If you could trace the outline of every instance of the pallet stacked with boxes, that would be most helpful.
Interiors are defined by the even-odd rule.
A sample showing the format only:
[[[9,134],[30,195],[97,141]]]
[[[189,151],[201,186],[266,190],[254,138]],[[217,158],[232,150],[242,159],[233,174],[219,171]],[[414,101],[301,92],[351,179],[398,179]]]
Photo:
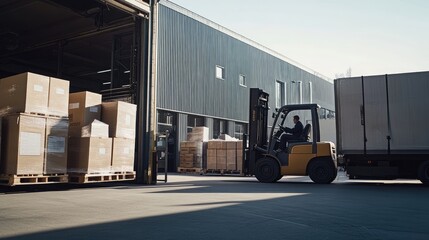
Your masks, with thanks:
[[[194,172],[198,173],[202,172],[205,164],[204,159],[206,145],[208,140],[209,130],[207,127],[194,127],[191,132],[187,134],[187,141],[182,141],[180,144],[180,167],[178,168],[178,172]]]
[[[79,92],[70,94],[69,115],[70,120],[69,137],[69,153],[68,170],[72,182],[76,182],[82,176],[84,179],[89,174],[103,174],[110,173],[110,165],[112,141],[108,134],[108,125],[101,121],[101,111],[102,95],[90,92]]]
[[[79,183],[105,182],[110,181],[131,180],[135,178],[134,165],[134,152],[135,138],[136,116],[136,105],[123,102],[102,103],[102,99],[100,94],[89,92],[79,92],[70,94],[69,114],[70,120],[69,143],[69,154],[68,169],[70,177],[70,182]]]
[[[69,82],[64,80],[32,73],[24,73],[0,79],[0,114],[2,118],[0,170],[0,183],[8,185],[14,185],[67,182],[67,158],[68,112]]]
[[[233,141],[213,140],[209,140],[207,146],[207,167],[206,172],[211,173],[222,173],[220,174],[229,173],[234,173],[232,174],[242,173],[242,141]]]
[[[116,173],[122,173],[133,172],[134,166],[135,141],[136,129],[136,117],[137,105],[119,101],[117,102],[107,102],[102,104],[102,120],[109,125],[109,135],[112,139],[112,157],[111,161],[112,171]]]
[[[0,144],[0,184],[11,185],[72,182],[80,183],[114,181],[135,179],[134,164],[134,155],[136,120],[136,105],[123,102],[114,102],[102,103],[102,98],[100,94],[89,92],[81,92],[69,94],[69,81],[32,73],[23,73],[0,80]]]
[[[180,143],[180,168],[196,168],[200,169],[202,168],[203,158],[203,142],[184,141]]]

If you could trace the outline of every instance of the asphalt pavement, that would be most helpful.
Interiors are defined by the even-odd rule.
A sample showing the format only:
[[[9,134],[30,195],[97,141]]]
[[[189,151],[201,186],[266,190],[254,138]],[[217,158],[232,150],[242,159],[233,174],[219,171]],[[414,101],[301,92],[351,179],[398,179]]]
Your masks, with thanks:
[[[257,182],[253,177],[184,175],[176,174],[169,176],[169,182],[150,186],[143,186],[125,182],[83,185],[53,185],[0,187],[0,239],[187,239],[336,239],[425,239],[429,239],[429,216],[428,212],[429,188],[414,180],[380,181],[348,180],[342,173],[332,184],[326,185],[313,184],[308,177],[285,177],[275,184],[265,184]]]

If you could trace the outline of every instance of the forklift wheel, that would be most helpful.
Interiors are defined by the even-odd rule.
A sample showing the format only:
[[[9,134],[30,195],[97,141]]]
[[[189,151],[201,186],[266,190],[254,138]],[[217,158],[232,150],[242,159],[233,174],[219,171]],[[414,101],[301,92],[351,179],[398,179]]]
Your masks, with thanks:
[[[313,182],[320,184],[328,184],[332,182],[336,178],[337,174],[337,172],[335,168],[331,162],[322,160],[317,160],[311,162],[308,170],[309,176]]]
[[[420,166],[418,172],[418,177],[421,182],[425,185],[429,185],[429,161],[424,161]]]
[[[278,181],[281,177],[279,164],[274,159],[270,158],[261,158],[256,162],[255,175],[259,182],[268,183],[272,183]]]

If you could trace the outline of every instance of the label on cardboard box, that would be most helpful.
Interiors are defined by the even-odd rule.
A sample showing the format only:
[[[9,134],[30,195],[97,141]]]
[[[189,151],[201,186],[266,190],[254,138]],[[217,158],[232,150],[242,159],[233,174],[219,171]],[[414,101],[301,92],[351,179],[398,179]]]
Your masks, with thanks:
[[[33,87],[34,91],[39,92],[43,92],[43,86],[41,85],[35,84]]]
[[[40,133],[22,132],[20,133],[19,146],[19,154],[25,156],[37,156],[41,155],[41,148],[40,150],[41,142],[41,135]]]
[[[106,149],[104,148],[99,148],[99,154],[101,155],[105,155],[106,153]]]
[[[130,153],[130,149],[127,147],[123,149],[123,154],[129,155]]]
[[[90,112],[92,112],[97,113],[98,111],[98,107],[94,106],[92,107],[90,107]]]
[[[75,109],[79,108],[79,103],[70,103],[69,105],[69,109]]]
[[[55,94],[64,95],[65,94],[65,90],[62,88],[56,88],[55,92],[57,93]]]
[[[47,148],[47,152],[50,153],[65,153],[65,137],[51,136],[49,136],[48,139]]]

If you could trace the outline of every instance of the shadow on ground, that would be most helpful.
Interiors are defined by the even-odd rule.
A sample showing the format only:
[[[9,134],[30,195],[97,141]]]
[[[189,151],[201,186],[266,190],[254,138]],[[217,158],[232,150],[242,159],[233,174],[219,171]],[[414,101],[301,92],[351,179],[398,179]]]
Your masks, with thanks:
[[[132,189],[148,195],[153,194],[189,194],[196,198],[206,194],[228,195],[228,193],[257,194],[277,193],[285,195],[281,197],[273,197],[263,200],[239,201],[232,199],[221,201],[210,201],[194,204],[177,204],[181,206],[201,206],[206,208],[201,210],[116,221],[22,235],[2,239],[166,239],[274,239],[423,239],[429,239],[429,217],[427,213],[427,199],[429,199],[429,191],[420,185],[414,184],[374,184],[354,183],[321,185],[305,182],[282,181],[276,184],[263,184],[250,180],[214,180],[189,181],[161,184],[154,186],[141,186],[128,183],[100,184],[84,187],[106,187],[120,191]],[[61,186],[45,186],[38,191],[58,191],[75,189],[67,187],[61,190]],[[174,205],[174,198],[170,203]]]

